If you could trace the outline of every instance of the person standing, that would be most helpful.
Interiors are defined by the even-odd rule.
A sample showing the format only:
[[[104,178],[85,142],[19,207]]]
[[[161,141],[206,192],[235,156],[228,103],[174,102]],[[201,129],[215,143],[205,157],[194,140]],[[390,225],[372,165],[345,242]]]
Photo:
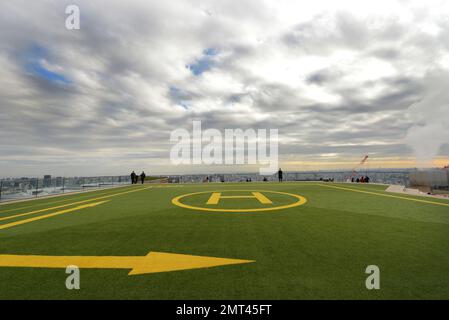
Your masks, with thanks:
[[[280,167],[278,173],[279,182],[282,182],[283,180],[283,172]]]
[[[146,175],[143,170],[140,176],[142,185],[143,184],[144,184],[146,176]],[[137,181],[136,182],[137,184]]]
[[[135,172],[133,171],[132,170],[131,176],[131,180],[132,184],[135,184],[137,181],[137,176]]]

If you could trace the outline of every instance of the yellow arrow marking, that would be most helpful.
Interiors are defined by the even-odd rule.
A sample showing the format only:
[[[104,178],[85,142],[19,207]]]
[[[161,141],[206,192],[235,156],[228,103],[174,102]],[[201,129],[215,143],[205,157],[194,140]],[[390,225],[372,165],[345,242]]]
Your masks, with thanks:
[[[28,255],[0,255],[0,267],[23,267],[46,268],[65,268],[71,264],[80,268],[105,269],[131,269],[128,275],[136,275],[141,274],[165,272],[214,267],[228,265],[251,263],[256,261],[222,258],[188,255],[157,252],[151,252],[145,256],[50,256]]]
[[[102,190],[94,190],[85,192],[81,192],[61,194],[56,195],[48,198],[26,199],[16,202],[21,203],[27,202],[32,203],[31,205],[10,209],[0,211],[0,214],[32,208],[37,207],[41,207],[46,205],[50,205],[65,202],[72,201],[110,194],[114,193],[110,191],[118,191],[132,187],[127,186],[125,187],[120,187],[109,189],[110,190],[105,189],[104,192],[99,192]],[[57,199],[62,197],[62,200],[53,201],[49,202],[37,203],[32,204],[36,200],[40,200]],[[16,204],[16,203],[6,203],[4,204],[0,203],[0,208],[3,206],[8,206]],[[67,199],[65,198],[70,197]]]
[[[48,211],[55,209],[58,209],[78,204],[99,200],[110,198],[112,197],[130,193],[140,191],[151,188],[152,187],[147,187],[145,188],[140,188],[136,190],[132,190],[113,194],[109,194],[105,196],[98,197],[89,199],[87,200],[79,201],[67,204],[57,206],[48,208],[41,209],[25,213],[18,214],[10,216],[0,218],[0,221],[2,221],[16,218],[24,216],[43,212]]]
[[[79,210],[90,207],[93,207],[107,202],[109,201],[104,201],[100,202],[90,203],[88,204],[64,210],[59,211],[52,213],[40,216],[22,220],[2,225],[0,225],[0,230],[5,229],[19,225],[24,224],[35,221],[52,217],[58,215]]]

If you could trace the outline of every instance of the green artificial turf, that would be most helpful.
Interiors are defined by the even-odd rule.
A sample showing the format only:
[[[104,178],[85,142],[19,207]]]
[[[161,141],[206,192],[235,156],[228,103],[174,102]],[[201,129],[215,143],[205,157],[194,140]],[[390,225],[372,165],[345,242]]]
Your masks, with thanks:
[[[104,204],[9,228],[0,230],[0,254],[28,255],[83,256],[143,256],[152,251],[252,260],[254,263],[211,268],[129,276],[127,269],[81,269],[81,290],[67,290],[65,286],[67,275],[63,269],[0,267],[0,299],[449,299],[449,206],[405,200],[400,197],[449,204],[449,201],[387,193],[384,186],[306,183],[241,183],[236,184],[160,185],[145,185],[148,189],[107,198]],[[174,197],[195,192],[216,191],[228,195],[238,195],[241,191],[231,190],[273,191],[297,194],[308,199],[305,205],[282,210],[250,213],[226,213],[199,211],[177,207],[171,202]],[[140,185],[61,197],[37,200],[0,206],[0,218],[142,188]],[[365,270],[368,265],[377,265],[380,269],[380,290],[367,290],[365,286]],[[214,206],[220,208],[256,208],[265,206],[252,199],[227,199]],[[183,199],[186,204],[204,207],[211,193]],[[295,200],[286,195],[265,193],[273,202],[273,206],[291,203]],[[0,225],[57,211],[57,209],[2,221]],[[372,194],[333,188],[333,186],[376,193]]]

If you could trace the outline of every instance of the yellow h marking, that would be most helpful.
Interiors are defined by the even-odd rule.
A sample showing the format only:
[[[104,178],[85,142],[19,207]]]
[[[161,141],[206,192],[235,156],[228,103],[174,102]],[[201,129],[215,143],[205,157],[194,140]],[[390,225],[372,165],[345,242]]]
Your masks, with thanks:
[[[259,192],[252,192],[252,196],[242,196],[244,195],[236,196],[223,196],[218,192],[214,192],[211,196],[207,202],[207,205],[216,205],[219,203],[220,199],[228,199],[249,198],[255,198],[262,204],[272,204],[272,201],[267,198],[266,196]]]

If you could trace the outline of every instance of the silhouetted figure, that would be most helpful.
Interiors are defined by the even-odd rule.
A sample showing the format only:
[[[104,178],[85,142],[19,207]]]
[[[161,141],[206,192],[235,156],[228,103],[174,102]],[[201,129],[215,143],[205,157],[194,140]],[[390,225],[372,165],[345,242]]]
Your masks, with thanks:
[[[352,177],[351,180],[352,183],[356,182],[355,181],[354,177]]]
[[[367,175],[365,178],[365,182],[368,183],[369,183],[370,179]]]
[[[142,170],[142,172],[140,176],[142,185],[143,184],[144,184],[146,176],[146,175]],[[137,179],[136,182],[137,184]]]
[[[263,179],[264,182],[267,182],[268,180],[265,176]]]
[[[360,179],[358,177],[356,180],[356,183],[359,183],[360,181]]]
[[[278,175],[279,182],[282,182],[283,180],[283,170],[282,172],[281,168],[279,168]]]
[[[137,181],[137,176],[135,172],[133,170],[131,174],[130,177],[131,175],[131,180],[132,184],[135,184]]]

